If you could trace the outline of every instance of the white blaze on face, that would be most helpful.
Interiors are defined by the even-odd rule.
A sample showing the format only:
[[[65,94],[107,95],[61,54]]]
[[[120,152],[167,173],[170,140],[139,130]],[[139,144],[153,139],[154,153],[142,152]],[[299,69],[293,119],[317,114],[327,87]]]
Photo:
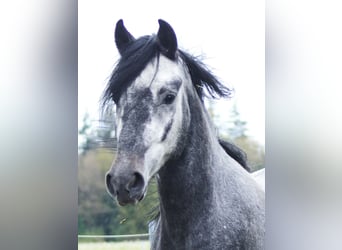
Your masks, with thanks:
[[[175,148],[176,148],[178,136],[181,129],[183,116],[182,111],[183,97],[185,93],[184,85],[188,78],[180,63],[172,61],[161,55],[159,62],[158,69],[156,69],[157,63],[148,65],[148,66],[141,76],[141,79],[137,78],[137,84],[147,84],[143,87],[149,87],[152,93],[154,106],[150,115],[150,120],[146,125],[143,135],[144,143],[147,148],[144,158],[145,172],[149,179],[161,168]],[[171,104],[165,104],[164,102],[166,95],[174,95],[176,96],[174,100]]]

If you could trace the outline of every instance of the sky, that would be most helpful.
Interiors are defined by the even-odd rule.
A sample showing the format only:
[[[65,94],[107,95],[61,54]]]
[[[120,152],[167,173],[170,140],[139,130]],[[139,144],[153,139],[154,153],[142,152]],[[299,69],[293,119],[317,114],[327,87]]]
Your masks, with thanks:
[[[119,57],[114,41],[114,28],[117,21],[122,18],[126,27],[134,37],[149,35],[158,31],[158,19],[165,19],[173,28],[177,36],[179,47],[195,55],[202,56],[207,65],[223,84],[234,89],[234,97],[228,100],[214,101],[215,112],[222,118],[222,122],[228,122],[230,117],[230,110],[235,103],[242,119],[247,121],[247,134],[263,145],[265,144],[265,14],[264,1],[177,1],[111,1],[107,0],[99,1],[84,0],[78,2],[78,95],[79,127],[85,112],[89,113],[92,120],[99,120],[99,99],[113,69]]]

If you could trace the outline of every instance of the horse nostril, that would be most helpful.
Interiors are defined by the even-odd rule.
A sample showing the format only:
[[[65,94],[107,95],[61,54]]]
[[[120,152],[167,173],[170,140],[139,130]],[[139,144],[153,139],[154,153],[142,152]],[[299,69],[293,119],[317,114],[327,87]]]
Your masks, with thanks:
[[[118,193],[114,191],[114,189],[113,185],[111,181],[112,177],[112,175],[108,172],[106,175],[106,186],[108,191],[111,195],[115,195],[115,193]]]
[[[128,191],[133,191],[133,190],[137,191],[143,189],[144,185],[144,179],[142,175],[140,173],[136,172],[133,175],[132,179],[131,180],[128,185]]]

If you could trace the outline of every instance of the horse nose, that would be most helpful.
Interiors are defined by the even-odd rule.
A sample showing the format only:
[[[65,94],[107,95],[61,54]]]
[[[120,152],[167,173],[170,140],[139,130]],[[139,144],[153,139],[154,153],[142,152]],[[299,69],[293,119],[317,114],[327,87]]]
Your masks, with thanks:
[[[116,196],[116,192],[114,187],[113,178],[112,174],[109,172],[106,173],[105,181],[106,187],[109,194],[114,197]]]
[[[136,172],[130,175],[116,176],[114,177],[112,173],[106,173],[106,183],[107,189],[111,196],[115,197],[116,196],[119,202],[119,204],[124,205],[128,203],[134,203],[135,201],[139,201],[143,198],[145,182],[143,177],[140,173]]]
[[[136,172],[135,172],[131,178],[131,179],[128,184],[127,189],[130,194],[135,195],[140,192],[143,191],[144,185],[144,179],[142,175],[140,173]]]

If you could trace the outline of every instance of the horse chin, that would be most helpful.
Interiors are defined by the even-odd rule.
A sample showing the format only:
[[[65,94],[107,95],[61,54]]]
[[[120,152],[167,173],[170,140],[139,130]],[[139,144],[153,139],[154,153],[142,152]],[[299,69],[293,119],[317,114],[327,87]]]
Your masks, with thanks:
[[[144,192],[140,197],[136,198],[124,199],[120,199],[120,197],[117,197],[117,203],[121,206],[125,206],[129,204],[135,205],[144,199],[145,197],[146,192]]]

